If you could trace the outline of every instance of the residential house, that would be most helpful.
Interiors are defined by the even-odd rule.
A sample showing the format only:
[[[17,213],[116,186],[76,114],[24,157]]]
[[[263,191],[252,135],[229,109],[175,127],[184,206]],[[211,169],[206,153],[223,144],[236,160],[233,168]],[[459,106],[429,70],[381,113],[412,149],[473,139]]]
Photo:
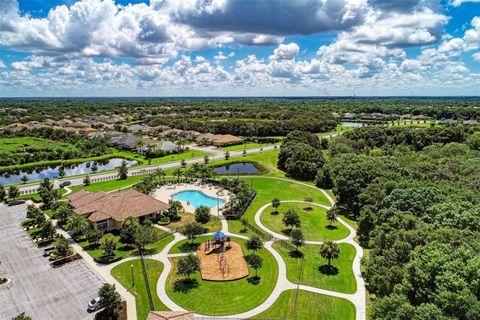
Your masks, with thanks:
[[[464,120],[463,123],[465,125],[478,125],[479,123],[478,121],[474,120]]]
[[[151,149],[154,150],[160,150],[171,153],[177,150],[178,150],[178,145],[170,141],[161,141],[157,143],[147,144],[146,144],[139,149],[140,152],[145,152]],[[153,144],[153,148],[151,147]]]
[[[118,136],[110,138],[110,143],[117,147],[128,150],[132,150],[136,148],[140,140],[140,138],[132,135],[126,135],[124,136]]]
[[[355,115],[357,114],[348,112],[344,114],[342,118],[344,120],[352,120],[357,116]]]
[[[229,134],[225,135],[216,135],[212,141],[212,144],[215,146],[219,147],[225,145],[229,145],[243,142],[243,139],[239,137],[232,135]]]
[[[135,217],[141,221],[145,219],[151,219],[171,208],[168,204],[133,189],[130,189],[116,193],[92,192],[81,190],[68,196],[69,203],[75,212],[87,218],[92,224],[94,228],[104,231],[108,231],[114,229],[120,229],[123,221],[129,217]]]
[[[209,133],[205,133],[207,134],[202,134],[196,137],[196,142],[202,144],[211,144],[218,147],[218,146],[235,144],[240,143],[244,140],[242,138],[232,135],[227,134],[225,135],[217,135]]]

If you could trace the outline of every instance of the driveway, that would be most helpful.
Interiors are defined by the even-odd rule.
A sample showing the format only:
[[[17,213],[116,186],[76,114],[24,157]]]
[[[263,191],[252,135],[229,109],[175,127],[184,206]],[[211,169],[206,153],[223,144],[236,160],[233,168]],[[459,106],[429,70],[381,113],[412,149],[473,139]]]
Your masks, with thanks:
[[[87,312],[86,307],[89,300],[96,295],[103,282],[99,275],[87,267],[84,261],[78,260],[54,269],[49,264],[48,259],[42,256],[43,250],[36,248],[18,223],[25,219],[26,205],[21,205],[10,207],[0,204],[0,274],[12,280],[9,285],[0,286],[0,319],[10,319],[19,313],[24,312],[36,320],[66,319],[71,320],[93,319],[94,315]]]

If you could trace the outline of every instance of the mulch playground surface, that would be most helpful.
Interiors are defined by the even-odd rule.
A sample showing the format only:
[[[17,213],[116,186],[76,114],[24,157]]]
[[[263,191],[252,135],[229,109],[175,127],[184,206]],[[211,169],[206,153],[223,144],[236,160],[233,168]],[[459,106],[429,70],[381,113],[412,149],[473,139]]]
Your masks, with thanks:
[[[240,245],[234,241],[230,241],[229,246],[225,246],[224,254],[222,259],[222,254],[221,245],[217,244],[211,252],[205,250],[208,243],[202,243],[197,250],[197,255],[200,261],[201,269],[201,275],[203,280],[218,281],[228,281],[240,279],[246,277],[249,273],[247,265]]]

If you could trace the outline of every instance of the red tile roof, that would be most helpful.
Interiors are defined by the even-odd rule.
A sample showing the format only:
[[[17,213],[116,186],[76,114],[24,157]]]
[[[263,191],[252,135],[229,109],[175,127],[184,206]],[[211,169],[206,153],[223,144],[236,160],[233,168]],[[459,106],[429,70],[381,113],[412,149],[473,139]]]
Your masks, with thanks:
[[[129,189],[121,192],[108,194],[104,192],[97,192],[93,193],[86,191],[80,191],[69,196],[68,199],[73,208],[76,213],[87,216],[90,221],[95,222],[108,219],[109,218],[121,222],[128,217],[140,217],[164,211],[169,209],[169,205],[156,199],[133,189]]]

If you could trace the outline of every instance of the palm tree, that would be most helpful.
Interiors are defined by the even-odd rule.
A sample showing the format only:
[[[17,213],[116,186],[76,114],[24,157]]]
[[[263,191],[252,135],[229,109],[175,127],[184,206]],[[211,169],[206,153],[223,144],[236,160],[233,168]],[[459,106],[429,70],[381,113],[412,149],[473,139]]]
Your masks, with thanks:
[[[337,244],[331,241],[327,241],[320,245],[320,254],[323,258],[328,260],[328,266],[331,267],[331,260],[333,259],[337,259],[339,256],[340,251]]]
[[[83,234],[86,230],[90,229],[91,225],[88,219],[81,215],[77,214],[72,214],[68,217],[67,224],[67,228],[73,231],[74,235],[78,233]]]
[[[332,225],[335,221],[337,217],[336,211],[336,207],[331,207],[327,212],[327,219],[329,223],[329,224],[327,225],[331,227]]]
[[[177,181],[180,181],[180,176],[181,176],[183,172],[180,168],[176,168],[173,172],[173,174],[177,177]]]
[[[156,175],[160,178],[160,181],[161,183],[166,175],[165,171],[162,169],[157,169],[156,171]]]

